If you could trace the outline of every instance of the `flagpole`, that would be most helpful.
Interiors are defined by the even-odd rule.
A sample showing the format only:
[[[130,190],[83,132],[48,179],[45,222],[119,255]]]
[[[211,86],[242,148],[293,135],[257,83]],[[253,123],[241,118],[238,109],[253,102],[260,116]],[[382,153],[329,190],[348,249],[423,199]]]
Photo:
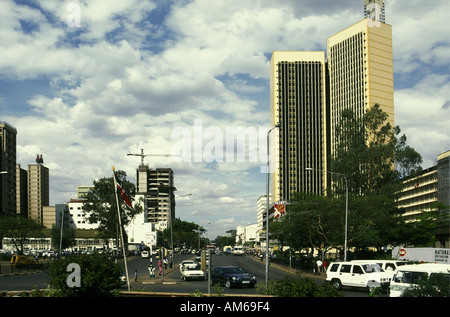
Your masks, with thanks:
[[[124,260],[126,276],[128,291],[130,291],[130,287],[128,271],[127,264],[125,249],[124,241],[123,236],[121,220],[120,214],[120,210],[117,192],[117,184],[115,175],[114,171],[115,171],[113,166],[113,174],[114,184],[115,194],[117,209],[118,216],[118,220],[120,231],[122,247]]]

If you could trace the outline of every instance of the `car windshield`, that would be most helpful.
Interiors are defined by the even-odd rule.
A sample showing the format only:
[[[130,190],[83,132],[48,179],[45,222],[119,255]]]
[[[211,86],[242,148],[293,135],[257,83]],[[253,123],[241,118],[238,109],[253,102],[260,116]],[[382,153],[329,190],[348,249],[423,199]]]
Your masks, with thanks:
[[[394,277],[394,281],[398,283],[415,284],[416,284],[420,281],[426,279],[428,274],[425,272],[417,272],[399,271]]]
[[[237,268],[224,268],[223,271],[225,274],[243,274],[245,273],[241,268],[235,267]]]
[[[187,265],[186,270],[198,270],[196,266],[188,266]]]

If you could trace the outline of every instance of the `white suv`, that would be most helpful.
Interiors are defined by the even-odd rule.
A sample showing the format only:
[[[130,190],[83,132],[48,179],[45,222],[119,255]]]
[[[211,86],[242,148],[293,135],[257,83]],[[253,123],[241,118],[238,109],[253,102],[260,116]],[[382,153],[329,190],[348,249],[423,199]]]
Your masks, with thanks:
[[[329,267],[326,274],[326,280],[330,282],[332,286],[339,290],[344,286],[349,287],[358,287],[367,288],[369,291],[377,287],[386,288],[389,286],[390,279],[390,275],[381,269],[379,265],[372,263],[337,262],[333,262]]]

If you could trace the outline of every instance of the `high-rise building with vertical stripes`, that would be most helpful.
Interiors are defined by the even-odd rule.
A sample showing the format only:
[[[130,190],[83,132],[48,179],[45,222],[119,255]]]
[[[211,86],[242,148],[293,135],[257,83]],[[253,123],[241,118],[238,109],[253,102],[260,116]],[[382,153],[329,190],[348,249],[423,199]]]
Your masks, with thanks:
[[[16,140],[17,132],[16,128],[5,122],[0,121],[0,215],[16,215]]]
[[[327,60],[329,77],[328,81],[330,118],[330,155],[335,153],[337,142],[335,127],[340,119],[343,110],[352,109],[357,117],[361,118],[374,104],[379,104],[381,109],[389,115],[388,122],[394,127],[394,96],[393,73],[392,27],[380,21],[375,21],[367,18],[332,36],[327,39]]]
[[[272,203],[276,201],[288,201],[294,192],[309,192],[323,195],[329,185],[328,163],[335,153],[338,142],[336,135],[336,127],[344,110],[351,109],[359,119],[375,104],[379,104],[381,109],[388,114],[388,122],[394,127],[394,105],[392,27],[385,23],[385,11],[384,0],[364,0],[364,19],[328,38],[326,44],[326,52],[315,52],[293,51],[285,52],[274,51],[271,60],[270,96],[271,102],[271,127],[279,124],[279,128],[273,130],[273,144],[269,145],[271,165],[271,190]],[[314,169],[314,172],[306,172],[306,168]]]
[[[49,206],[50,202],[49,191],[49,169],[39,162],[35,164],[29,164],[28,167],[28,218],[34,219],[37,222],[42,225],[44,225],[44,213],[43,211],[45,206]]]
[[[305,168],[309,167],[326,170],[327,155],[326,124],[326,73],[325,52],[287,52],[275,51],[272,56],[271,65],[271,121],[272,125],[278,124],[279,128],[273,131],[274,135],[273,158],[273,172],[271,182],[273,201],[288,201],[293,193],[305,191],[321,194],[326,186],[327,173],[306,173]]]

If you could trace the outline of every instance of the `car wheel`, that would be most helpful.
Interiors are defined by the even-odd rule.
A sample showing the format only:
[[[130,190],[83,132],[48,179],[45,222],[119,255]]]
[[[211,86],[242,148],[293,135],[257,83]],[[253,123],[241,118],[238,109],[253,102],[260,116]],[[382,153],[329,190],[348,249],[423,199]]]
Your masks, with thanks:
[[[231,288],[231,283],[228,279],[225,284],[226,288]]]
[[[337,289],[338,291],[341,290],[342,286],[341,282],[339,281],[341,280],[335,279],[331,281],[331,286]]]

